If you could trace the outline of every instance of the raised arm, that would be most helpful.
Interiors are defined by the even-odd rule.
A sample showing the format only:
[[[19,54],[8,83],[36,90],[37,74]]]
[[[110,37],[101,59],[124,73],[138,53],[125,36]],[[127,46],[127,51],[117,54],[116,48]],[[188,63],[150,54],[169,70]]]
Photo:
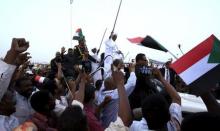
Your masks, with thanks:
[[[29,42],[25,41],[25,39],[23,38],[19,39],[13,38],[12,40],[11,47],[7,53],[4,59],[4,63],[3,61],[0,61],[0,73],[1,77],[0,86],[0,99],[2,98],[5,92],[6,92],[9,85],[14,72],[16,68],[16,66],[14,65],[17,58],[19,54],[20,54],[27,50],[29,46]]]
[[[125,126],[129,127],[132,121],[132,118],[131,111],[128,99],[124,86],[124,77],[122,72],[118,71],[114,72],[113,71],[112,75],[117,87],[119,96],[119,110],[118,114],[119,116],[122,120]]]
[[[127,83],[125,84],[125,88],[127,95],[128,96],[132,93],[135,87],[137,78],[136,79],[135,70],[135,64],[133,64],[129,65],[130,78],[129,76]]]
[[[85,90],[86,80],[86,74],[84,73],[81,78],[79,85],[79,89],[77,93],[76,91],[75,97],[75,101],[76,100],[80,102],[83,103],[85,94]]]
[[[62,79],[62,67],[61,63],[57,63],[56,61],[56,64],[58,68],[57,75],[57,79],[60,80]]]
[[[4,59],[4,61],[8,64],[14,64],[16,59],[19,54],[25,52],[29,47],[29,42],[28,42],[23,38],[13,38],[12,41],[11,47],[9,51],[7,53]]]
[[[164,85],[165,89],[170,96],[172,100],[173,103],[177,103],[177,104],[181,105],[181,98],[173,86],[166,81],[158,69],[154,69],[153,72],[155,76],[156,76],[159,81],[162,81],[160,82]]]

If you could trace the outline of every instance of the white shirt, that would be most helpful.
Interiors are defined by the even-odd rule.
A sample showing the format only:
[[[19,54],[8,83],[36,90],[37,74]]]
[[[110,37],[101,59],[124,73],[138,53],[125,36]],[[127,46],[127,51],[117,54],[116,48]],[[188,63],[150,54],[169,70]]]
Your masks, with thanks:
[[[16,112],[12,114],[14,115],[14,116],[18,118],[20,124],[21,124],[30,118],[34,113],[35,112],[31,106],[30,102],[30,98],[28,99],[25,97],[16,92],[16,103],[15,108],[16,106]]]
[[[0,61],[0,86],[1,84],[0,89],[0,100],[1,100],[5,92],[6,92],[10,82],[13,74],[16,68],[16,66],[8,64],[1,60]]]
[[[55,102],[55,109],[53,110],[58,117],[61,115],[66,108],[67,106],[68,108],[68,104],[66,96],[60,96],[60,100],[56,99]]]
[[[180,125],[182,121],[182,114],[181,107],[180,105],[176,103],[172,103],[170,106],[169,110],[171,118],[170,121],[167,122],[167,125],[168,131],[180,131]],[[141,121],[133,121],[132,125],[130,127],[130,131],[147,131],[149,130],[148,127],[146,120],[143,117]]]
[[[129,128],[125,126],[123,122],[119,116],[118,116],[115,122],[111,122],[109,126],[104,130],[106,131],[129,131]]]
[[[0,131],[11,131],[19,125],[18,119],[16,117],[12,116],[6,116],[0,115]]]
[[[102,79],[102,77],[101,70],[100,70],[96,72],[93,76],[94,83],[98,80]],[[96,63],[92,62],[92,72],[96,71],[97,67],[98,69],[99,63]],[[99,59],[97,54],[96,53],[93,55],[91,56],[98,61],[100,61],[100,59]]]
[[[119,98],[118,94],[118,90],[116,89],[107,91],[103,91],[104,87],[104,82],[99,92],[98,93],[97,99],[99,104],[104,100],[106,96],[111,96],[112,99],[117,99]],[[137,80],[135,73],[133,72],[131,72],[126,84],[125,85],[125,89],[128,96],[132,93],[135,87],[136,83],[136,78]]]
[[[132,125],[130,127],[130,131],[148,131],[149,130],[148,127],[146,120],[143,118],[139,121],[133,121]]]

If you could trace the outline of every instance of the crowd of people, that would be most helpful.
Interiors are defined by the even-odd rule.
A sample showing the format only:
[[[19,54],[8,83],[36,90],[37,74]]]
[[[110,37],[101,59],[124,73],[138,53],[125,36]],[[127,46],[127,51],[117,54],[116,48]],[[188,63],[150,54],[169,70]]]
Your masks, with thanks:
[[[12,38],[11,48],[8,51],[4,59],[0,61],[0,131],[105,131],[146,131],[150,130],[163,131],[188,131],[203,130],[220,131],[220,108],[219,104],[211,91],[205,93],[200,95],[206,106],[208,111],[196,113],[186,116],[182,116],[181,103],[181,98],[178,93],[176,88],[180,82],[184,83],[181,79],[170,66],[171,61],[166,62],[163,68],[159,69],[149,64],[145,54],[140,53],[136,55],[135,61],[130,63],[123,63],[123,54],[118,48],[116,43],[117,35],[112,33],[106,43],[106,49],[100,60],[99,56],[99,52],[96,48],[92,49],[92,56],[86,45],[85,36],[77,37],[79,44],[73,48],[69,48],[67,52],[63,46],[60,51],[55,53],[55,57],[51,60],[50,65],[45,67],[43,71],[36,71],[30,63],[30,55],[27,51],[30,43],[23,38]]]

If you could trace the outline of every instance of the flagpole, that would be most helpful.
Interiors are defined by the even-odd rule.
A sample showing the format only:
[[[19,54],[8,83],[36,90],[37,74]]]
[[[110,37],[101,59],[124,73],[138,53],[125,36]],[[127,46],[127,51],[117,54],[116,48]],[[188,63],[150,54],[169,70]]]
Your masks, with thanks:
[[[168,53],[172,55],[176,60],[178,59],[173,53],[168,50]]]
[[[70,49],[72,46],[72,4],[74,0],[70,0]]]
[[[113,30],[112,28],[112,32],[113,34],[116,24],[119,13],[122,2],[122,0],[121,0],[119,6],[116,17],[114,23]]]
[[[98,52],[99,50],[100,51],[101,46],[103,42],[103,40],[105,36],[107,29],[108,28],[106,28],[102,37],[101,42],[99,46],[99,47]],[[99,53],[99,52],[96,54],[98,55]]]
[[[179,49],[182,54],[183,56],[184,54],[181,48],[181,44],[178,44],[178,47]]]

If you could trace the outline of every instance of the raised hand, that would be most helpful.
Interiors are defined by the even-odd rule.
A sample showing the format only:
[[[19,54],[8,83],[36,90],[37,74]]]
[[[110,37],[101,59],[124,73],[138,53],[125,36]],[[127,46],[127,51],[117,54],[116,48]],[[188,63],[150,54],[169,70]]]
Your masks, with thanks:
[[[135,72],[135,64],[133,63],[131,64],[129,64],[129,72]]]
[[[11,49],[10,50],[18,54],[26,51],[29,47],[29,42],[27,41],[23,38],[13,38],[12,40]]]
[[[29,42],[28,42],[23,38],[13,38],[12,40],[11,47],[7,53],[4,59],[5,62],[9,64],[15,64],[15,61],[18,55],[21,53],[25,52],[29,47]]]
[[[62,64],[60,62],[56,62],[57,67],[60,69],[62,68]]]
[[[159,69],[153,68],[153,74],[157,79],[161,81],[163,78],[163,77]]]
[[[31,57],[32,56],[28,56],[31,54],[27,52],[25,53],[18,54],[18,55],[15,61],[15,65],[19,66],[25,64]]]
[[[65,47],[62,47],[61,50],[61,54],[64,54],[66,52]]]
[[[113,71],[112,74],[113,79],[118,89],[119,86],[120,87],[124,87],[124,74],[120,71]]]

